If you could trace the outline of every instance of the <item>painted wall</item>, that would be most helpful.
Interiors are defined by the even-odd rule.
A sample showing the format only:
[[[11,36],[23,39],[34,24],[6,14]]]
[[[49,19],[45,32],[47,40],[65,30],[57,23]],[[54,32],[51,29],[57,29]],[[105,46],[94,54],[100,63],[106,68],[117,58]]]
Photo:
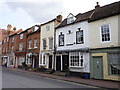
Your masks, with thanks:
[[[118,21],[118,44],[120,47],[120,16],[119,14]]]
[[[54,43],[54,34],[55,28],[54,30],[55,26],[55,23],[53,22],[55,21],[51,22],[41,26],[41,35],[40,40],[41,38],[40,43],[41,43],[40,48],[42,52],[43,50],[43,39],[46,38],[46,46],[47,44],[46,50],[49,50],[49,37],[53,37],[53,45]],[[50,26],[50,30],[48,31],[46,30],[46,26]]]
[[[86,21],[82,21],[84,22],[81,22],[67,26],[60,28],[56,29],[56,43],[57,51],[62,50],[71,50],[84,48],[88,48],[89,46],[89,37],[88,32],[89,34],[88,27],[88,22]],[[74,44],[74,41],[76,43],[76,31],[78,31],[78,28],[82,28],[80,29],[83,30],[84,36],[84,44],[78,44]],[[64,35],[64,46],[60,46],[59,48],[59,37],[61,31]],[[70,30],[73,32],[70,34],[68,34],[69,29]],[[67,46],[65,45],[68,44],[72,44],[74,45]]]
[[[118,46],[118,16],[113,16],[111,17],[110,17],[103,19],[92,22],[89,23],[89,34],[90,48],[96,48],[105,47]],[[109,42],[101,42],[101,40],[100,29],[101,25],[106,25],[104,24],[109,24],[110,25],[110,29],[111,35],[110,34],[111,38],[111,41]],[[119,17],[120,19],[120,16]]]

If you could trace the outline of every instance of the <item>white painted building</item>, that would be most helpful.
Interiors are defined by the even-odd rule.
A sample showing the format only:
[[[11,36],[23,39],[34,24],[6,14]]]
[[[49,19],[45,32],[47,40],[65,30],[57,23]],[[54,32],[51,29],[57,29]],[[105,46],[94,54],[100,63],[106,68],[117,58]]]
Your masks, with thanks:
[[[87,21],[89,17],[90,17],[93,12],[94,11],[90,11],[82,14],[79,14],[75,16],[74,15],[70,13],[66,19],[56,28],[56,54],[57,52],[56,57],[55,64],[56,68],[54,69],[62,71],[66,71],[67,67],[68,69],[69,67],[70,71],[75,72],[81,72],[90,73],[90,69],[89,52],[89,34],[88,25],[88,21]]]

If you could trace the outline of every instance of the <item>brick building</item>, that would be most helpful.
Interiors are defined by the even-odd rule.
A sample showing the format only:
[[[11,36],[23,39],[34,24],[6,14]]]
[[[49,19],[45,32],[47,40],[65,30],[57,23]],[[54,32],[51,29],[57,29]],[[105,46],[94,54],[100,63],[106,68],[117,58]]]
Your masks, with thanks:
[[[23,31],[19,33],[17,33],[16,41],[16,45],[15,58],[15,62],[14,67],[18,67],[18,68],[22,66],[22,63],[25,62],[26,58],[26,48],[27,44],[26,46],[27,39],[26,34],[27,34],[27,30]]]
[[[36,68],[38,69],[39,67],[39,57],[40,43],[40,27],[37,25],[34,26],[28,29],[27,38],[27,49],[26,60],[26,64],[29,65],[31,66],[29,67]]]

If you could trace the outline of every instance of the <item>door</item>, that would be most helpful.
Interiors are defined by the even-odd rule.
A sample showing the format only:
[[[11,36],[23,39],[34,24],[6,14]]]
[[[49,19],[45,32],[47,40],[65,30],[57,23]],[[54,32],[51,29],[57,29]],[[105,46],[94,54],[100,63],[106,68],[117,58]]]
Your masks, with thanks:
[[[67,55],[63,55],[63,60],[62,58],[63,62],[63,71],[66,71],[68,69],[69,65],[69,56]]]
[[[57,70],[61,71],[61,56],[56,56],[56,70]]]
[[[49,56],[49,67],[51,70],[52,66],[52,56],[53,55]]]
[[[93,57],[93,78],[98,79],[103,79],[103,61],[102,57]]]

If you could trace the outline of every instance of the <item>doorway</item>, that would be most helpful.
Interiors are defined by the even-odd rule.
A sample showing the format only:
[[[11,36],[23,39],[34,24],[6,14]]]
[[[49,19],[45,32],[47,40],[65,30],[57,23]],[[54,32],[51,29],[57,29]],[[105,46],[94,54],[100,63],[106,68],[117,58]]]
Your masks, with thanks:
[[[99,56],[95,56],[94,58],[93,56],[93,78],[96,79],[103,79],[103,58]]]
[[[63,60],[62,58],[63,62],[63,71],[66,71],[68,69],[69,65],[69,56],[67,55],[63,55]]]
[[[56,56],[56,70],[57,70],[61,71],[61,56]]]
[[[49,56],[49,69],[52,69],[52,56],[53,55]]]

